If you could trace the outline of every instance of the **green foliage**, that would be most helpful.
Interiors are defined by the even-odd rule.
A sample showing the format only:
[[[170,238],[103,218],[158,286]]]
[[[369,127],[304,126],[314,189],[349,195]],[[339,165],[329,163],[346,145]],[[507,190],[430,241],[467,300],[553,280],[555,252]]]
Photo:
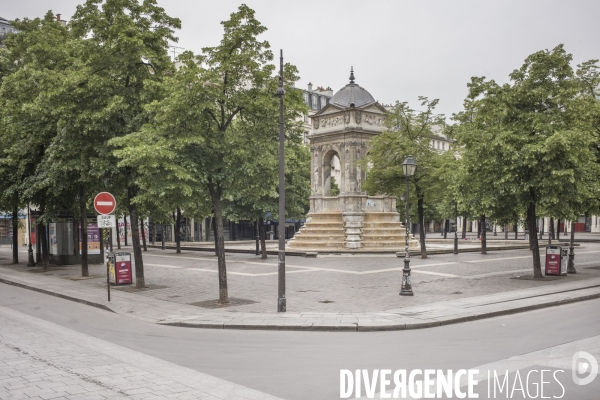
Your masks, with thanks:
[[[560,45],[551,51],[540,51],[529,56],[522,67],[510,75],[512,83],[501,86],[484,78],[473,78],[469,86],[469,95],[465,103],[465,110],[454,117],[461,124],[455,131],[461,147],[462,185],[471,189],[462,191],[463,203],[472,202],[467,208],[491,215],[498,221],[507,222],[524,213],[531,201],[541,208],[542,214],[563,219],[573,219],[576,215],[597,210],[598,188],[598,164],[594,162],[595,154],[591,151],[598,143],[594,136],[593,117],[598,118],[598,101],[581,94],[585,90],[570,65],[571,57]],[[588,62],[588,72],[592,67]]]
[[[339,195],[340,193],[340,189],[334,177],[331,177],[331,183],[330,181],[331,189],[331,196],[333,196],[334,197]]]

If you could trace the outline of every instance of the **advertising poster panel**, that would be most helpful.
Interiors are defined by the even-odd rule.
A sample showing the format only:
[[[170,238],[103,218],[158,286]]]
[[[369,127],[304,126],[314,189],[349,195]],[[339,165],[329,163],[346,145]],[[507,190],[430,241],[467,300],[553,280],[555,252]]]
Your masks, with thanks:
[[[100,230],[95,222],[88,224],[87,233],[87,240],[88,254],[101,254],[101,243]],[[79,229],[79,249],[81,252],[82,246],[81,233],[81,229]]]
[[[561,259],[560,248],[556,247],[546,247],[546,258],[545,271],[545,275],[561,275]]]

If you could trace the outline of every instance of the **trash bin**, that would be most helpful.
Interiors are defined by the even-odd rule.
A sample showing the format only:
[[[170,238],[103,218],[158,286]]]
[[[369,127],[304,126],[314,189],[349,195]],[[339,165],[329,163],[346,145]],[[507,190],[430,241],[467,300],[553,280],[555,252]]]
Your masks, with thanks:
[[[568,249],[566,248],[562,248],[558,247],[561,249],[561,271],[560,275],[563,276],[567,276],[568,258]]]
[[[561,247],[555,246],[547,246],[546,249],[545,272],[545,275],[553,275],[560,276],[562,267],[562,256]]]
[[[110,283],[114,285],[123,285],[132,284],[131,253],[127,252],[120,252],[116,253],[109,253],[108,259],[109,267]]]
[[[273,240],[274,238],[274,233],[273,231],[269,231],[268,233],[267,231],[267,235],[269,240]]]

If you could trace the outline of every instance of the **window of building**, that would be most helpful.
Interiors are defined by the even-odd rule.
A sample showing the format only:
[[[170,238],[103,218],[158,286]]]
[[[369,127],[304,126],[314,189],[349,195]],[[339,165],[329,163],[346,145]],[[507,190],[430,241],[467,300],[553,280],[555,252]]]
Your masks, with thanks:
[[[321,97],[321,108],[325,107],[327,105],[327,101],[326,97]]]
[[[304,117],[304,123],[308,123],[308,115],[305,114]]]
[[[445,150],[445,142],[442,142],[442,150]]]
[[[309,102],[308,93],[304,93],[304,100],[305,104],[309,105]]]
[[[318,96],[314,95],[312,97],[312,106],[315,110],[317,107],[317,97]]]

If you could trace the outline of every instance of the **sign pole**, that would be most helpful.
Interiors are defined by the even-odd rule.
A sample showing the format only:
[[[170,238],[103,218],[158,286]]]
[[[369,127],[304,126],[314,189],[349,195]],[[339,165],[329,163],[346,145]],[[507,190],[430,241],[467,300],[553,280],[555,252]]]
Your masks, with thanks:
[[[110,302],[110,281],[109,277],[110,275],[109,265],[108,254],[108,242],[109,232],[107,228],[103,228],[103,239],[105,247],[104,256],[104,261],[106,266],[107,274],[106,273],[107,279],[107,288],[108,302]]]

